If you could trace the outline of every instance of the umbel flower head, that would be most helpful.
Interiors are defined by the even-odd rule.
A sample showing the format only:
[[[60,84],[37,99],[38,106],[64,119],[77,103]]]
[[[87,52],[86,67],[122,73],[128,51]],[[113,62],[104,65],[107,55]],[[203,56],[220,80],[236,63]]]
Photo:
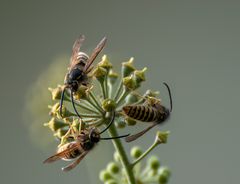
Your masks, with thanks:
[[[148,89],[142,96],[138,91],[146,80],[145,74],[148,68],[138,69],[133,65],[134,58],[131,58],[127,61],[122,63],[121,74],[114,71],[114,66],[105,54],[99,63],[96,64],[89,77],[93,78],[92,82],[87,86],[80,85],[77,91],[74,92],[73,101],[78,112],[84,125],[84,129],[80,123],[78,115],[71,106],[71,97],[69,91],[66,91],[63,99],[64,105],[62,108],[62,114],[60,114],[60,105],[59,103],[64,85],[59,85],[55,88],[48,88],[52,95],[53,105],[49,106],[50,110],[49,114],[51,117],[50,122],[43,124],[51,130],[54,136],[58,138],[59,142],[59,147],[72,142],[76,137],[73,132],[79,132],[93,128],[103,130],[109,124],[110,116],[115,111],[114,123],[106,129],[111,137],[119,137],[118,129],[122,129],[128,126],[138,126],[138,119],[133,117],[137,115],[129,116],[123,111],[123,107],[127,105],[136,105],[149,106],[148,102],[151,98],[160,103],[160,99],[156,99],[159,93]],[[129,160],[122,144],[119,138],[112,139],[116,152],[114,155],[114,160],[109,163],[106,168],[100,172],[100,179],[103,183],[110,184],[118,183],[125,184],[140,184],[152,182],[163,184],[167,183],[170,176],[170,172],[168,168],[161,165],[157,157],[149,157],[145,165],[141,163],[143,159],[147,155],[157,146],[167,142],[168,132],[157,132],[156,137],[151,146],[144,153],[140,147],[134,146],[131,150],[131,155],[133,162]],[[150,122],[146,123],[146,125],[150,125]],[[148,115],[141,114],[143,117]],[[135,134],[131,132],[129,134]]]

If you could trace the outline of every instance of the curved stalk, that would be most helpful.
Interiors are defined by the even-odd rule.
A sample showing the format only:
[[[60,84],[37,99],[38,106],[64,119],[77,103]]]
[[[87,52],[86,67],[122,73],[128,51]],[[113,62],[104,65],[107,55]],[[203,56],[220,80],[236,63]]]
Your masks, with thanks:
[[[155,141],[154,142],[142,155],[131,164],[131,168],[132,168],[139,162],[149,154],[147,153],[150,153],[158,144],[159,146],[159,142]]]

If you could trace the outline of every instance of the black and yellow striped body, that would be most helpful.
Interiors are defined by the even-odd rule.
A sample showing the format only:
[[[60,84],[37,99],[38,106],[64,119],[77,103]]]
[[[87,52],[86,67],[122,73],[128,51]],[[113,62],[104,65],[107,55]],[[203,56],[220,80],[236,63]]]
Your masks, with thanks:
[[[134,106],[127,106],[123,107],[123,109],[126,115],[133,119],[145,122],[151,122],[156,121],[158,117],[158,113],[157,110],[151,107],[141,105],[138,105]]]
[[[129,117],[133,119],[138,120],[144,122],[158,122],[160,123],[164,121],[169,115],[169,110],[165,108],[165,107],[161,105],[156,108],[156,107],[149,106],[145,105],[132,105],[127,106],[124,106],[123,109],[124,113]]]

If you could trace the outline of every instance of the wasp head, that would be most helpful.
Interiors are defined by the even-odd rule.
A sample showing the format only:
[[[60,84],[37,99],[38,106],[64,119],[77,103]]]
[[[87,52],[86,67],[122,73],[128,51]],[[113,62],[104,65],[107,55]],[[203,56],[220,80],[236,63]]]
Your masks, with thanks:
[[[99,142],[100,138],[100,135],[98,131],[94,128],[92,129],[91,130],[89,134],[89,137],[90,141],[95,142],[95,143]]]
[[[167,108],[163,106],[161,106],[160,110],[159,108],[160,114],[160,118],[161,122],[166,121],[168,118],[169,120],[170,114],[170,110]]]

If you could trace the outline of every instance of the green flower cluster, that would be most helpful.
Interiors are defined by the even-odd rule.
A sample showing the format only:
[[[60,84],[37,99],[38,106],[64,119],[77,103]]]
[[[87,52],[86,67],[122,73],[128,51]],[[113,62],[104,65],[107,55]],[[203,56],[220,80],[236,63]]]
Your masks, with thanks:
[[[137,184],[152,183],[165,184],[167,183],[169,179],[171,174],[169,169],[165,166],[161,166],[161,164],[159,160],[156,156],[151,156],[147,159],[146,163],[138,162],[138,163],[134,165],[133,171],[135,178]],[[99,177],[101,181],[105,184],[128,184],[127,178],[125,177],[124,173],[125,171],[121,169],[121,163],[120,158],[117,152],[115,152],[114,155],[114,161],[110,162],[105,169],[100,172]],[[134,146],[131,150],[130,154],[132,158],[136,160],[140,158],[144,154],[141,148],[137,146]]]
[[[138,71],[133,65],[133,58],[131,58],[127,61],[122,63],[121,75],[117,73],[113,70],[113,66],[106,55],[104,55],[99,63],[97,63],[89,77],[95,79],[88,87],[84,86],[80,86],[78,90],[74,95],[74,103],[81,117],[84,127],[98,127],[102,128],[108,124],[110,120],[110,115],[112,111],[115,111],[114,127],[113,125],[109,127],[108,132],[111,137],[119,136],[117,128],[124,128],[126,125],[131,126],[137,125],[137,121],[126,116],[122,111],[122,107],[126,105],[137,104],[143,104],[147,98],[144,97],[157,97],[158,93],[148,90],[141,96],[137,91],[145,80],[145,73],[148,68],[144,68]],[[156,146],[167,142],[168,132],[157,132],[156,138],[154,142],[144,153],[137,147],[132,148],[131,153],[132,158],[136,160],[131,163],[128,158],[125,150],[120,139],[113,139],[112,141],[116,151],[114,162],[110,162],[105,170],[101,171],[100,178],[105,184],[124,183],[128,184],[145,183],[151,181],[155,181],[162,184],[167,183],[171,172],[165,167],[161,167],[159,161],[154,157],[149,158],[144,169],[140,173],[140,161]],[[73,140],[67,138],[66,133],[69,132],[69,127],[79,129],[79,119],[76,113],[72,110],[70,93],[66,90],[64,98],[64,104],[62,109],[62,113],[60,116],[60,103],[59,103],[63,89],[63,85],[60,85],[55,88],[48,88],[52,95],[53,105],[49,106],[50,110],[49,114],[51,117],[50,122],[43,124],[51,130],[56,138],[60,140],[60,146]],[[101,89],[101,93],[97,93],[99,88]]]

